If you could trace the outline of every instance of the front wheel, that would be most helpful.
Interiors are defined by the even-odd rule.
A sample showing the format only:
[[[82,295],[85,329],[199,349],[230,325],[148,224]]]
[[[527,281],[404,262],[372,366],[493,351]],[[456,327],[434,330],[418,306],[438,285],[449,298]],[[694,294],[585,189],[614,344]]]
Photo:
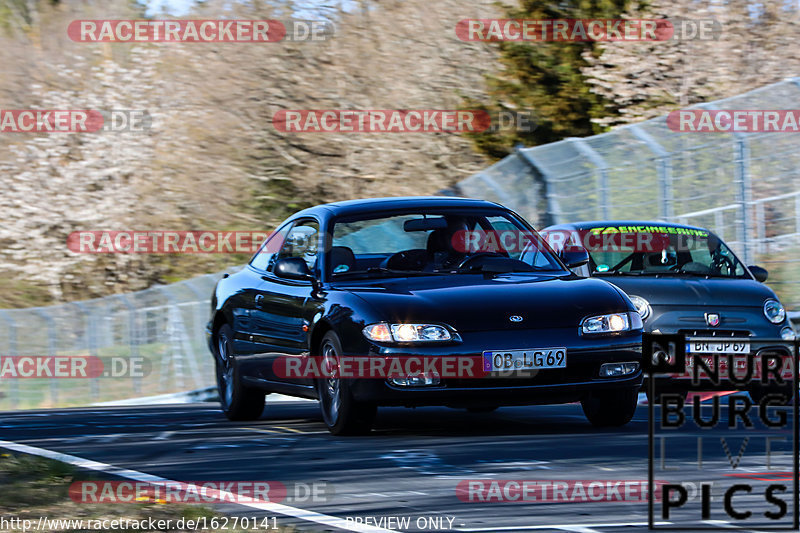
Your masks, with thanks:
[[[318,379],[316,385],[323,419],[330,432],[335,435],[351,435],[368,433],[371,429],[376,415],[377,409],[375,405],[356,401],[352,396],[348,380],[339,377],[339,358],[342,353],[341,344],[335,333],[329,331],[322,339],[319,352],[322,358],[321,366],[325,367],[328,378]]]
[[[625,425],[633,418],[638,402],[638,391],[634,388],[619,390],[613,390],[592,392],[581,400],[582,409],[589,422],[596,427],[617,427]]]
[[[216,377],[221,408],[226,417],[232,421],[256,420],[261,416],[265,405],[265,392],[255,389],[245,387],[242,383],[233,348],[233,329],[227,324],[223,324],[218,332],[217,337]]]

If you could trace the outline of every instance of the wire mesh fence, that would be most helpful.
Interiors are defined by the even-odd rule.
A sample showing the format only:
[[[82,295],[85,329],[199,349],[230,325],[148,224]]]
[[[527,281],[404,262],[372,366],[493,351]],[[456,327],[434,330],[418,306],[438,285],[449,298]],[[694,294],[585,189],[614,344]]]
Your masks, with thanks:
[[[795,266],[799,263],[797,256],[800,249],[800,133],[783,132],[755,133],[681,132],[669,128],[666,115],[640,123],[619,127],[610,132],[581,139],[574,138],[530,148],[520,148],[488,169],[471,176],[457,186],[455,193],[478,197],[483,189],[490,192],[481,196],[500,201],[540,225],[591,220],[660,220],[706,227],[719,234],[748,265],[756,261],[772,266],[771,261],[789,258]],[[792,78],[738,96],[688,108],[714,110],[770,110],[795,109],[800,98],[800,78]],[[785,274],[768,281],[790,296],[786,306],[800,310],[800,269],[783,266],[780,271]],[[542,202],[532,202],[530,193],[540,191]]]
[[[205,275],[173,284],[153,287],[143,291],[54,306],[0,311],[0,342],[5,348],[0,386],[0,409],[44,408],[82,405],[201,389],[214,385],[214,368],[205,340],[205,327],[209,317],[210,295],[221,273]]]

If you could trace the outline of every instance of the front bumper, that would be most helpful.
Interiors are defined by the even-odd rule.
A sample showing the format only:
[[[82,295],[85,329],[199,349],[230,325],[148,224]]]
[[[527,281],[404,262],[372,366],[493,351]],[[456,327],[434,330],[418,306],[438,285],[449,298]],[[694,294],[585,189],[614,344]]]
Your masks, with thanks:
[[[573,330],[549,330],[535,332],[474,332],[462,335],[462,342],[446,346],[434,345],[407,347],[371,345],[369,352],[371,356],[390,358],[421,356],[476,357],[486,350],[525,349],[536,347],[563,346],[567,347],[567,367],[562,369],[542,369],[524,377],[501,377],[489,376],[469,378],[446,377],[437,385],[412,387],[395,385],[384,379],[353,379],[349,385],[355,400],[384,405],[419,406],[428,405],[460,406],[553,404],[575,402],[593,392],[606,390],[637,389],[641,386],[643,377],[641,369],[629,375],[611,378],[601,378],[599,374],[600,366],[605,363],[622,362],[641,362],[642,355],[640,333],[634,332],[611,338],[577,338]]]
[[[443,405],[457,407],[548,404],[569,403],[578,401],[590,393],[607,390],[634,389],[639,390],[642,382],[642,370],[621,378],[609,378],[580,382],[540,385],[531,384],[526,385],[457,387],[448,385],[433,387],[397,387],[385,381],[373,380],[355,380],[350,387],[355,399],[380,405],[409,407],[431,405]]]

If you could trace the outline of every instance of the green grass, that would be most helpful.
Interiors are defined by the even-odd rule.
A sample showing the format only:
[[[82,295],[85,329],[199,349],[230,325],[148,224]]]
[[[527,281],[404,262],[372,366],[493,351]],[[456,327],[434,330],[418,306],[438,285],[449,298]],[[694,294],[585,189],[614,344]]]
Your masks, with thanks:
[[[0,459],[0,510],[3,514],[19,512],[33,507],[50,505],[54,500],[68,499],[68,487],[75,474],[75,469],[68,464],[32,456],[3,453]]]
[[[39,457],[13,453],[0,453],[0,516],[7,520],[19,518],[32,520],[35,525],[41,516],[52,519],[94,519],[169,520],[206,518],[209,525],[212,518],[223,516],[208,506],[171,503],[167,504],[150,502],[109,504],[86,504],[73,501],[69,496],[69,487],[75,481],[95,481],[99,478],[65,463]],[[290,533],[297,529],[280,527],[267,530],[277,533]],[[59,531],[95,531],[84,529],[63,529]],[[226,529],[232,533],[247,531],[240,529]],[[101,531],[132,531],[121,529],[105,529]]]

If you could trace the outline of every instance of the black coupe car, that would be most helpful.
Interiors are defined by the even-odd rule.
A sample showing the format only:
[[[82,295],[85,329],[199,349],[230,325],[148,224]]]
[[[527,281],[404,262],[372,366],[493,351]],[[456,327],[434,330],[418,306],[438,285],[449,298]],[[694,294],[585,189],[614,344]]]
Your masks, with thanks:
[[[759,400],[769,393],[781,393],[788,399],[793,394],[791,377],[793,343],[780,341],[794,341],[795,332],[777,295],[763,283],[769,274],[759,266],[745,266],[722,240],[708,229],[685,225],[643,221],[594,221],[550,226],[542,232],[555,249],[583,248],[589,252],[589,262],[576,271],[580,274],[608,280],[628,294],[643,319],[646,332],[683,335],[686,339],[686,372],[659,379],[656,391],[686,393],[690,386],[691,365],[696,353],[709,362],[714,353],[722,356],[720,365],[726,365],[730,355],[743,375],[749,354],[753,354],[754,376],[763,354],[782,359],[786,383],[761,384],[758,378],[746,386],[754,400]],[[730,388],[730,380],[725,379],[715,386],[706,379],[702,384],[702,390]]]
[[[216,363],[219,394],[224,413],[234,421],[261,417],[267,393],[273,392],[319,400],[325,424],[333,434],[364,432],[371,427],[378,405],[414,406],[443,405],[479,411],[509,405],[581,402],[587,418],[595,425],[623,425],[633,417],[641,381],[641,317],[625,293],[603,280],[580,278],[568,270],[589,260],[585,251],[557,256],[519,215],[497,204],[479,200],[444,197],[406,197],[348,201],[322,205],[299,212],[282,223],[243,270],[222,279],[215,288],[207,334]],[[491,236],[496,230],[524,237],[531,245],[524,259],[519,246],[492,249],[464,246],[467,231]]]

